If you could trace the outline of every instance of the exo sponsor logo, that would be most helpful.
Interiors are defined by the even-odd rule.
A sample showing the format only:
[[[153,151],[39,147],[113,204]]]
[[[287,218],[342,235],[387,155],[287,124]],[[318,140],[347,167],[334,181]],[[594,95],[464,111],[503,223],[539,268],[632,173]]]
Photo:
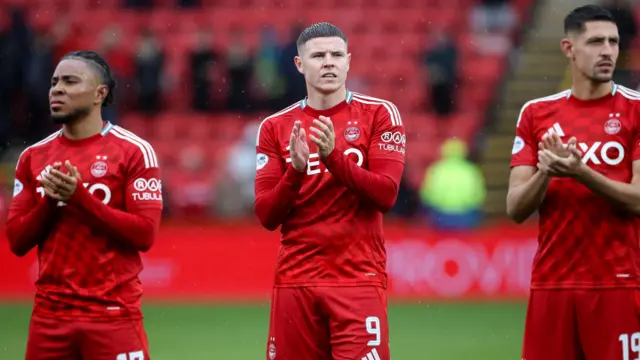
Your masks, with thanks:
[[[603,144],[602,142],[596,142],[590,145],[582,142],[578,144],[579,149],[583,152],[582,161],[583,163],[587,164],[591,163],[595,165],[601,165],[602,163],[613,166],[618,165],[624,160],[625,154],[624,146],[618,142],[614,141],[610,141]]]
[[[147,179],[143,178],[139,178],[134,181],[133,186],[135,191],[132,195],[135,201],[144,200],[151,200],[162,201],[162,197],[161,193],[162,185],[160,180],[153,178]]]
[[[393,152],[397,152],[405,154],[406,140],[406,135],[399,132],[385,132],[381,137],[382,143],[378,144],[380,150]]]
[[[329,170],[321,163],[320,158],[318,153],[311,153],[307,162],[307,175],[315,175],[319,174],[323,172],[329,172]],[[346,150],[345,149],[344,154],[354,160],[359,167],[361,167],[364,161],[364,156],[362,152],[358,149],[354,148],[350,148]],[[292,161],[290,157],[285,158],[286,163],[291,163]]]
[[[84,188],[88,188],[89,193],[96,196],[101,199],[101,200],[105,205],[109,204],[112,197],[112,193],[109,187],[104,184],[99,183],[93,184],[87,183],[83,183]],[[36,191],[41,197],[45,197],[45,192],[43,187],[37,187]],[[63,207],[67,205],[66,202],[58,201],[57,206],[59,207]]]

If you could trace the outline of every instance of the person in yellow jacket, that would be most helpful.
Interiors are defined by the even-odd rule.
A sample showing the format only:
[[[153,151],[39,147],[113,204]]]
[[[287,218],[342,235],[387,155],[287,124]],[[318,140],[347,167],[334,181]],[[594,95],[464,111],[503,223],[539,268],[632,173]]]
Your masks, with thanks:
[[[486,197],[486,192],[484,178],[482,173],[478,166],[467,159],[467,147],[464,141],[456,139],[449,139],[443,144],[441,150],[441,158],[427,169],[420,191],[420,197],[423,207],[427,213],[432,224],[436,227],[446,229],[462,229],[476,227],[483,217],[481,209]]]

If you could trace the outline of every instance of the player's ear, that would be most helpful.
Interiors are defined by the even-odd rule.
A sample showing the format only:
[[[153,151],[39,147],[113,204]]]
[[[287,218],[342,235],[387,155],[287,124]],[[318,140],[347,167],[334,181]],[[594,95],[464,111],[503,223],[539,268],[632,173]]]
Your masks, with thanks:
[[[568,37],[566,37],[561,40],[561,47],[562,51],[567,58],[571,59],[573,55],[573,47],[572,40]]]
[[[99,85],[96,90],[95,99],[95,104],[99,104],[103,102],[106,98],[108,94],[109,91],[107,86],[105,85]]]
[[[351,56],[353,54],[349,53],[347,55],[347,66],[346,71],[348,72],[350,68]]]
[[[294,62],[296,67],[301,74],[305,74],[303,72],[303,68],[302,61],[299,55],[294,57]]]

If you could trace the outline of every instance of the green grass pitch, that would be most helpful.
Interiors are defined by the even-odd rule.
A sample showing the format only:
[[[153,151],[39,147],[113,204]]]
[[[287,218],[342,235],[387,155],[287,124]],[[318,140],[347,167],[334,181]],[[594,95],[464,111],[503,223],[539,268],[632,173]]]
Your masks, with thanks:
[[[458,360],[463,359],[486,360],[519,360],[526,306],[523,302],[475,303],[454,302],[450,303],[390,303],[389,313],[392,359],[397,360]],[[265,345],[267,333],[269,312],[267,303],[232,304],[199,304],[177,303],[173,304],[149,304],[144,307],[145,321],[150,343],[151,356],[153,360],[174,360],[178,359],[201,360],[217,359],[232,360],[265,360]],[[26,304],[0,304],[0,360],[24,360],[24,351],[31,306]]]

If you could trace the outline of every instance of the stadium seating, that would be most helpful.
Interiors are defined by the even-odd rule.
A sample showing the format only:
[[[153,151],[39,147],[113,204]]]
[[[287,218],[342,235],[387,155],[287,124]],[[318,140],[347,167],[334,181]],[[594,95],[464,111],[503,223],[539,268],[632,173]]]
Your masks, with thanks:
[[[87,47],[94,47],[101,30],[113,23],[122,28],[126,49],[134,53],[137,35],[142,29],[149,28],[160,38],[167,55],[167,74],[176,79],[188,79],[187,54],[193,43],[195,30],[204,26],[214,30],[216,46],[223,50],[228,43],[231,29],[243,28],[249,46],[256,48],[259,44],[259,32],[263,27],[272,26],[286,39],[292,25],[301,20],[305,22],[326,21],[335,23],[348,34],[353,55],[351,76],[366,79],[368,94],[393,101],[400,109],[409,134],[408,171],[410,182],[415,185],[419,183],[427,165],[437,157],[437,148],[442,136],[455,136],[472,141],[505,67],[505,58],[477,54],[467,26],[468,13],[459,9],[470,9],[475,0],[331,0],[318,2],[309,0],[203,0],[203,9],[177,10],[171,0],[159,0],[152,11],[114,11],[119,5],[120,0],[42,0],[29,6],[31,20],[35,27],[48,28],[59,13],[68,16],[75,34],[79,34],[79,41]],[[152,120],[135,113],[124,114],[122,124],[150,140],[169,169],[175,164],[175,150],[185,143],[198,144],[219,155],[241,134],[245,120],[258,120],[263,114],[239,116],[231,114],[219,115],[209,118],[189,112],[190,88],[184,83],[163,95],[169,111]],[[461,54],[460,68],[461,78],[457,95],[458,113],[450,119],[436,119],[426,112],[428,95],[420,55],[428,45],[428,31],[437,28],[448,29],[457,38]],[[523,14],[532,0],[516,0],[518,13]],[[438,128],[443,129],[438,136],[433,135]],[[11,0],[19,4],[27,0]],[[214,167],[219,161],[212,161]]]

